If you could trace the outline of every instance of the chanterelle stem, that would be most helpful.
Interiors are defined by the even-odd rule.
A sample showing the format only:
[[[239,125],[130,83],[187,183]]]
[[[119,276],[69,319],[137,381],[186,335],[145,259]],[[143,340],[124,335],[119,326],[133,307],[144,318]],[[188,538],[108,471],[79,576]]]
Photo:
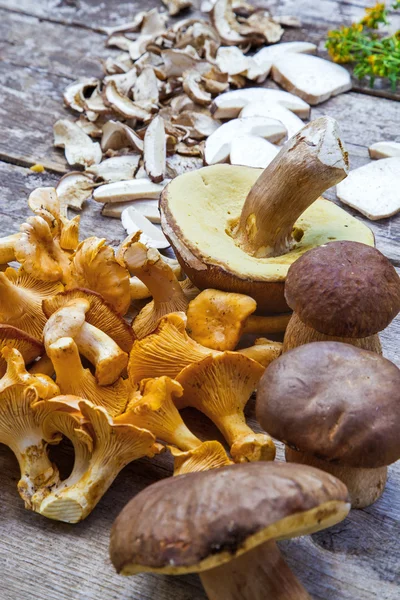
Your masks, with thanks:
[[[285,562],[275,542],[267,542],[227,563],[206,572],[199,574],[209,600],[312,600],[304,588],[294,575]]]
[[[238,226],[234,234],[237,244],[247,253],[259,258],[277,256],[287,253],[295,241],[296,232],[293,239],[293,226],[302,213],[325,191],[345,178],[348,172],[348,157],[341,142],[338,124],[332,117],[322,117],[311,122],[285,144],[272,162],[263,172],[247,196]]]

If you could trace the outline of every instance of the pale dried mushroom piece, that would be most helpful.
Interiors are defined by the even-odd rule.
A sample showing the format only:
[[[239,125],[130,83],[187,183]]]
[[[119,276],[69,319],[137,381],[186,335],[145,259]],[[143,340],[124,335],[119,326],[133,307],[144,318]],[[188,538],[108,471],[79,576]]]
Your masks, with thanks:
[[[247,34],[252,43],[256,43],[258,45],[262,45],[266,42],[272,44],[279,42],[283,35],[284,31],[280,24],[275,21],[270,15],[268,11],[261,9],[252,13],[245,21],[243,25],[239,28],[239,32]]]
[[[59,200],[62,214],[66,217],[67,208],[71,208],[75,210],[82,210],[83,203],[91,197],[94,186],[92,178],[81,172],[73,171],[64,175],[59,181],[56,188],[57,195]],[[90,172],[90,168],[95,167],[93,166],[88,168],[85,173]]]
[[[128,72],[133,66],[133,62],[128,52],[124,52],[116,57],[109,57],[104,63],[104,68],[106,73],[111,75],[116,74],[120,74]]]
[[[379,142],[374,144],[369,147],[369,154],[372,159],[380,159],[385,158],[400,157],[400,142],[389,141],[387,142]]]
[[[183,75],[183,88],[187,95],[196,103],[202,105],[207,105],[211,103],[212,99],[211,94],[204,89],[202,85],[202,78],[198,71],[191,69],[193,70],[186,71]]]
[[[217,0],[210,11],[211,22],[217,31],[223,43],[227,45],[239,45],[248,43],[246,37],[239,33],[239,25],[232,7],[232,0]]]
[[[148,111],[142,108],[126,96],[119,92],[114,81],[109,81],[105,86],[103,93],[104,102],[116,112],[117,114],[126,119],[137,119],[141,121],[145,121],[149,119],[150,115]]]
[[[399,191],[400,177],[400,157],[394,157],[380,160],[376,162],[371,162],[351,172],[346,180],[337,185],[337,195],[342,202],[353,208],[372,220],[377,220],[389,217],[396,214],[400,211],[400,195]]]
[[[164,180],[166,167],[166,142],[164,121],[162,117],[156,116],[151,122],[147,128],[144,139],[144,165],[146,172],[151,180],[156,183],[160,183]]]
[[[106,76],[103,80],[106,84],[111,81],[113,81],[119,93],[124,95],[128,95],[132,89],[137,79],[137,71],[136,66],[131,69],[125,73]]]
[[[224,162],[229,158],[232,142],[241,135],[252,135],[267,139],[272,142],[278,142],[286,136],[287,130],[280,121],[266,117],[249,117],[235,119],[223,124],[211,135],[207,139],[205,143],[205,162],[209,165]]]
[[[286,127],[288,139],[290,138],[301,130],[306,124],[294,113],[288,109],[278,104],[261,102],[257,101],[246,105],[240,113],[240,117],[247,117],[262,116],[276,119],[282,123]]]
[[[143,152],[143,140],[126,124],[118,122],[119,121],[109,120],[103,127],[103,134],[101,142],[101,147],[103,151],[111,150],[119,150],[126,147],[131,147],[141,153]]]
[[[115,156],[102,161],[100,164],[91,166],[84,172],[94,176],[96,182],[101,181],[109,183],[133,179],[138,168],[141,158],[141,154],[124,154],[119,156]]]
[[[175,124],[182,125],[190,129],[190,137],[193,139],[197,139],[201,140],[211,135],[221,124],[218,120],[214,119],[208,114],[191,110],[183,110],[172,119]]]
[[[96,121],[99,115],[106,115],[110,112],[110,108],[104,103],[103,96],[101,92],[99,87],[94,90],[92,95],[85,100],[85,109],[87,118],[92,121]]]
[[[171,16],[175,16],[180,12],[188,8],[192,7],[192,0],[162,0],[163,4],[168,8],[169,15]]]
[[[134,206],[131,206],[123,211],[121,215],[121,222],[128,235],[135,234],[139,232],[141,233],[140,238],[141,242],[151,248],[156,248],[161,249],[169,247],[170,243],[164,235],[161,229],[157,227],[139,211],[134,208]]]
[[[203,166],[203,159],[195,156],[186,156],[175,154],[175,155],[167,157],[166,164],[166,174],[168,178],[173,178],[183,174],[184,173],[199,169]]]
[[[198,58],[194,56],[185,49],[179,49],[173,48],[162,51],[161,56],[164,62],[163,69],[167,78],[181,77],[186,71],[199,69],[203,70],[207,68],[206,64]]]
[[[102,157],[102,152],[98,142],[93,142],[89,136],[75,123],[66,119],[60,119],[55,124],[53,128],[54,134],[54,146],[65,149],[65,156],[68,163],[72,166],[78,164],[86,167],[100,162]]]
[[[67,87],[63,95],[64,101],[67,106],[71,108],[77,112],[83,113],[85,109],[85,104],[88,93],[93,92],[95,88],[99,85],[99,80],[95,78],[89,78],[79,81],[75,82]]]
[[[290,110],[302,118],[308,118],[310,114],[310,106],[304,100],[293,94],[280,90],[253,87],[249,88],[230,91],[223,94],[214,99],[210,109],[214,118],[229,119],[237,117],[243,108],[250,103],[261,102],[268,104],[278,104]]]
[[[102,129],[99,123],[92,122],[85,116],[81,115],[77,121],[76,119],[76,123],[88,136],[95,138],[102,138]],[[96,121],[100,121],[97,118]]]
[[[257,136],[248,134],[249,135],[240,135],[234,138],[231,144],[230,151],[230,164],[235,165],[240,165],[258,168],[266,168],[272,161],[279,152],[280,148],[267,140]]]
[[[129,207],[132,207],[139,212],[147,219],[152,223],[159,224],[161,223],[160,215],[158,207],[158,200],[146,199],[140,199],[135,201],[127,203],[122,203],[119,205],[113,205],[118,207],[119,215],[117,216],[121,217],[122,211]],[[101,214],[105,214],[104,209]]]
[[[352,86],[351,77],[348,71],[342,66],[315,56],[304,54],[296,54],[288,53],[277,57],[273,62],[272,71],[272,79],[290,92],[292,92],[310,104],[315,105],[322,103],[332,97],[350,90]]]
[[[108,203],[117,203],[126,202],[138,199],[158,199],[165,186],[164,183],[160,184],[155,183],[149,180],[144,173],[145,177],[137,178],[133,180],[110,183],[99,187],[93,192],[93,197],[97,202]]]
[[[110,36],[116,33],[133,32],[139,32],[146,14],[146,11],[138,11],[135,15],[132,21],[123,24],[110,27],[103,27],[102,29],[106,34]]]
[[[133,88],[133,93],[135,102],[149,104],[157,104],[159,99],[159,94],[158,81],[154,69],[151,65],[146,65],[143,69],[139,76],[138,76]]]

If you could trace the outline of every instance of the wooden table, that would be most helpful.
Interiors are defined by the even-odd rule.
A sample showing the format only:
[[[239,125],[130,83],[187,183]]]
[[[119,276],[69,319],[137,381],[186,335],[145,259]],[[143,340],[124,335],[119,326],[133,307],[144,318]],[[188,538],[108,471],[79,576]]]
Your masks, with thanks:
[[[128,21],[137,10],[160,5],[156,0],[0,0],[0,235],[12,233],[29,213],[26,202],[29,192],[36,187],[54,184],[67,167],[62,153],[52,147],[52,125],[57,118],[68,114],[62,106],[62,90],[80,75],[101,75],[100,60],[112,54],[104,45],[105,37],[102,27]],[[126,502],[146,485],[171,474],[171,463],[168,457],[137,461],[126,468],[92,514],[81,524],[69,525],[48,520],[24,510],[16,490],[19,473],[13,454],[3,445],[0,450],[0,599],[8,600],[204,600],[205,596],[197,576],[175,578],[147,575],[124,579],[115,574],[108,558],[108,541],[111,524]],[[384,496],[371,508],[353,512],[344,522],[326,532],[280,544],[286,559],[315,600],[398,600],[400,596],[400,467],[400,462],[392,468]],[[339,120],[354,169],[368,161],[367,147],[373,142],[396,139],[399,134],[400,109],[399,94],[390,93],[385,86],[373,92],[356,81],[354,91],[340,96],[312,110],[312,118],[328,113]],[[295,14],[303,19],[304,29],[288,31],[284,39],[306,39],[317,42],[321,53],[327,28],[361,18],[363,7],[373,3],[366,0],[274,0],[265,3],[276,14]],[[391,219],[369,224],[375,232],[377,245],[390,259],[396,267],[400,267],[400,215]],[[98,207],[92,203],[83,211],[83,235],[104,235],[109,241],[122,239],[124,234],[119,221],[101,218]],[[382,335],[385,355],[400,366],[400,322],[398,318]],[[187,421],[200,435],[219,436],[198,415],[187,413]],[[38,161],[46,166],[46,173],[34,174],[27,168]],[[255,424],[250,405],[248,418]],[[335,200],[334,191],[327,196]]]

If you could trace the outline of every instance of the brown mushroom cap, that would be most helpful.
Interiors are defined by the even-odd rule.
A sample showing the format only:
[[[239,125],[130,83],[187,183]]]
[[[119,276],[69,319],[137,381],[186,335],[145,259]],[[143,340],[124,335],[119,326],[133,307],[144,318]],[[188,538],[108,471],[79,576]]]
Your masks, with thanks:
[[[400,458],[400,370],[391,362],[373,352],[337,342],[317,342],[301,346],[284,354],[269,366],[260,381],[257,394],[257,417],[262,427],[275,438],[282,441],[290,447],[320,459],[347,466],[362,468],[376,468],[389,465]]]
[[[375,248],[357,242],[337,241],[312,249],[291,265],[286,279],[285,296],[288,305],[296,312],[303,323],[326,335],[341,337],[365,338],[385,329],[400,311],[400,279],[395,269],[384,255]]]
[[[16,348],[21,353],[26,364],[28,364],[38,357],[44,354],[44,347],[42,343],[28,334],[17,328],[12,326],[0,324],[0,350],[5,347]],[[6,370],[6,362],[0,355],[0,377],[3,376]]]
[[[65,291],[43,301],[42,309],[47,318],[48,318],[56,311],[63,307],[69,302],[78,298],[83,298],[89,301],[90,307],[86,314],[86,321],[101,330],[113,339],[123,351],[130,353],[135,337],[132,329],[120,315],[116,313],[109,303],[106,302],[101,295],[91,290],[80,288],[75,288],[70,290]]]
[[[145,571],[151,571],[175,574],[203,571],[224,563],[266,541],[308,533],[321,529],[342,519],[348,511],[348,498],[346,486],[331,475],[310,467],[285,463],[256,462],[244,465],[235,465],[198,473],[193,473],[163,480],[148,487],[131,500],[115,521],[111,534],[110,552],[112,561],[118,572],[127,575]]]

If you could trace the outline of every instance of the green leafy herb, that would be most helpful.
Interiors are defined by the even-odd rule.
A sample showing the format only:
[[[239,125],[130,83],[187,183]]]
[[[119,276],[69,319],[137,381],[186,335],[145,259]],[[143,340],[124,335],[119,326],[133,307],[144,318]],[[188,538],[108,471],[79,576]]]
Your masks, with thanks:
[[[354,75],[358,78],[369,77],[372,88],[377,77],[387,79],[391,82],[392,89],[396,89],[400,75],[400,30],[390,36],[382,37],[377,31],[381,24],[389,25],[388,12],[385,3],[378,3],[373,7],[367,8],[364,17],[360,22],[335,30],[329,31],[326,46],[330,55],[336,63],[354,63]],[[392,6],[393,10],[400,9],[400,0],[397,0]]]

